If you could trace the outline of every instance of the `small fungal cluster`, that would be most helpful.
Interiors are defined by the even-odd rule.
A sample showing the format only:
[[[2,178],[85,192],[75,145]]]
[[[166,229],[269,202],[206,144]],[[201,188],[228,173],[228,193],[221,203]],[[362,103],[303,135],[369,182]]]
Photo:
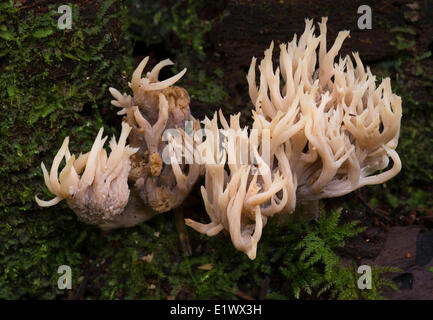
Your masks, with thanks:
[[[55,157],[49,175],[42,162],[42,167],[47,187],[56,197],[50,201],[43,201],[35,197],[39,206],[52,206],[64,199],[82,222],[99,226],[103,230],[132,226],[149,219],[158,213],[165,212],[180,205],[190,191],[200,174],[200,165],[196,163],[181,165],[181,162],[165,163],[161,156],[164,149],[169,143],[162,138],[165,130],[172,129],[184,133],[185,121],[189,121],[197,127],[198,123],[191,115],[189,107],[190,97],[185,89],[173,85],[185,74],[186,69],[174,76],[163,81],[158,80],[160,69],[173,63],[168,59],[160,62],[142,79],[142,73],[148,61],[146,56],[134,72],[129,86],[134,95],[122,94],[114,88],[109,89],[114,98],[112,104],[122,109],[117,113],[124,116],[119,144],[114,137],[110,143],[111,153],[109,158],[103,146],[107,138],[102,138],[103,129],[101,127],[90,152],[78,157],[71,156],[68,147],[69,137],[66,137],[62,146]],[[58,167],[64,156],[66,160],[66,165],[58,177]],[[183,156],[173,148],[172,153],[179,157]],[[85,170],[80,178],[79,174],[85,166]],[[125,146],[127,137],[130,144]]]
[[[205,138],[198,141],[186,133],[185,123],[189,121],[194,130],[199,131],[200,123],[190,115],[189,96],[185,89],[173,86],[187,70],[163,81],[158,80],[159,70],[173,63],[167,59],[157,64],[145,77],[141,77],[147,58],[135,70],[129,85],[133,92],[133,97],[109,88],[115,99],[112,104],[123,109],[118,113],[124,116],[121,135],[118,142],[113,138],[110,143],[111,153],[109,157],[103,147],[105,140],[100,131],[90,152],[76,158],[69,154],[67,137],[55,158],[49,175],[42,163],[46,186],[56,197],[50,201],[37,200],[40,206],[52,206],[64,198],[82,221],[97,225],[104,229],[128,226],[147,220],[157,212],[164,212],[181,205],[203,170],[206,184],[200,188],[210,222],[205,224],[185,218],[186,224],[199,232],[213,236],[226,229],[235,247],[253,260],[256,256],[258,243],[268,218],[277,213],[291,214],[299,201],[316,201],[323,198],[342,196],[365,185],[380,184],[394,177],[402,168],[396,149],[398,142],[402,112],[400,97],[392,93],[390,79],[385,77],[377,87],[376,78],[363,64],[357,53],[334,61],[344,41],[349,35],[348,31],[340,32],[331,48],[327,50],[326,33],[326,18],[322,18],[319,35],[315,35],[313,21],[306,19],[306,28],[298,40],[296,34],[290,43],[280,45],[279,66],[274,70],[272,58],[273,42],[259,65],[258,87],[256,81],[256,58],[252,59],[247,77],[250,98],[254,106],[252,130],[239,124],[240,114],[234,115],[227,121],[221,111],[211,119],[206,118],[202,121]],[[180,151],[172,135],[164,136],[168,129],[178,131],[181,142],[189,141],[189,152]],[[64,156],[66,164],[57,179],[57,171]],[[196,150],[193,162],[184,161],[193,153],[190,149]],[[169,164],[164,161],[164,150],[168,150]],[[125,145],[127,136],[131,145]]]

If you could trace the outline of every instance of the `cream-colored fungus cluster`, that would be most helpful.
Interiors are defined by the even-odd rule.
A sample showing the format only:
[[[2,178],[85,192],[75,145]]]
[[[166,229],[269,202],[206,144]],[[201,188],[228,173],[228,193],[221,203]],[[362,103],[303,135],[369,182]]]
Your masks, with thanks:
[[[402,111],[400,97],[391,92],[390,78],[384,78],[376,89],[375,79],[368,67],[365,69],[357,53],[352,54],[357,66],[355,68],[349,55],[335,63],[335,58],[345,38],[349,36],[349,31],[341,31],[330,50],[326,49],[326,17],[320,24],[320,35],[316,38],[312,20],[306,20],[306,29],[297,43],[296,34],[292,42],[280,45],[280,66],[274,73],[272,63],[272,46],[265,52],[265,56],[260,65],[260,85],[257,89],[255,82],[255,61],[254,57],[247,78],[249,85],[250,96],[259,117],[269,121],[276,118],[279,112],[284,114],[294,112],[298,131],[284,143],[285,152],[297,184],[296,194],[299,199],[309,200],[340,196],[366,185],[379,184],[394,177],[401,169],[401,162],[395,150],[398,141]],[[373,174],[388,167],[390,157],[393,161],[393,166],[385,172]],[[283,81],[280,91],[280,73]],[[315,52],[319,46],[318,56]]]
[[[200,174],[200,165],[196,162],[186,161],[184,153],[178,148],[174,148],[175,142],[183,143],[190,137],[185,132],[185,123],[189,122],[193,128],[199,129],[199,122],[192,117],[189,107],[190,100],[187,90],[173,85],[185,74],[186,69],[174,76],[163,81],[158,80],[160,70],[164,67],[173,64],[169,59],[161,61],[143,78],[141,77],[148,60],[147,56],[135,70],[129,85],[133,92],[133,97],[126,94],[122,94],[113,88],[109,89],[115,99],[112,104],[123,109],[117,114],[125,114],[125,120],[132,128],[129,138],[131,146],[139,148],[138,152],[131,157],[132,165],[129,177],[143,202],[157,212],[165,212],[180,205],[189,193]],[[177,137],[176,141],[171,141],[169,133]],[[175,154],[177,161],[173,161],[171,153]],[[164,152],[167,152],[166,161],[164,161]]]
[[[132,226],[148,219],[158,212],[165,212],[181,204],[191,189],[200,174],[200,164],[185,164],[181,161],[172,165],[164,163],[161,155],[168,143],[163,135],[166,130],[171,128],[186,137],[184,129],[187,120],[197,127],[198,123],[190,114],[188,93],[183,89],[172,85],[185,74],[186,69],[169,79],[162,81],[157,80],[162,67],[174,64],[169,60],[160,61],[143,79],[141,75],[148,60],[147,56],[135,70],[129,85],[133,92],[133,96],[122,94],[114,88],[109,89],[115,99],[112,104],[123,109],[118,114],[125,115],[119,144],[114,139],[110,141],[111,154],[108,158],[103,146],[106,138],[102,139],[102,127],[90,152],[78,157],[71,156],[68,147],[69,138],[66,138],[55,158],[49,176],[42,162],[42,167],[47,188],[57,196],[51,201],[36,200],[40,206],[52,206],[64,199],[82,221],[96,225],[103,229],[109,229]],[[59,181],[57,177],[59,166],[64,156],[67,162],[60,174]],[[179,152],[172,148],[169,154],[179,156]],[[131,146],[124,146],[128,137]],[[81,178],[78,174],[84,169]]]
[[[392,93],[389,77],[384,79],[377,88],[374,77],[368,67],[364,68],[358,54],[354,53],[355,67],[349,55],[333,63],[344,41],[349,35],[348,31],[341,31],[329,51],[326,47],[326,18],[322,18],[319,37],[314,34],[313,21],[307,19],[305,31],[298,40],[296,34],[291,42],[280,45],[279,67],[274,71],[272,59],[273,44],[267,49],[259,66],[259,87],[256,86],[256,58],[252,59],[247,77],[250,97],[254,106],[252,128],[258,131],[258,136],[269,133],[269,162],[259,161],[262,167],[270,170],[252,172],[253,165],[246,166],[230,165],[228,174],[224,169],[225,162],[218,165],[206,165],[206,181],[202,193],[211,224],[203,224],[187,219],[186,223],[198,231],[213,236],[223,229],[228,230],[235,247],[244,252],[253,260],[256,255],[257,244],[267,218],[277,212],[292,213],[296,206],[296,201],[306,201],[341,196],[363,186],[382,183],[394,177],[401,169],[401,163],[396,150],[402,113],[400,97]],[[229,128],[239,131],[239,121],[231,121],[230,127],[220,115],[224,130]],[[213,121],[205,120],[206,128],[216,131],[216,116]],[[254,149],[263,151],[262,138]],[[390,157],[393,163],[391,168],[387,170]],[[242,138],[249,139],[246,132]],[[224,152],[228,152],[226,144]]]
[[[61,147],[54,159],[49,174],[43,162],[42,166],[45,182],[48,188],[56,197],[49,201],[44,201],[36,197],[37,203],[43,207],[52,206],[64,199],[82,221],[100,226],[104,229],[109,229],[111,225],[128,226],[131,222],[140,221],[142,216],[139,212],[133,212],[126,209],[130,196],[130,192],[127,181],[130,164],[130,156],[139,150],[126,145],[126,140],[130,132],[131,128],[125,121],[122,125],[121,135],[117,143],[114,135],[109,144],[111,151],[109,157],[103,146],[108,137],[102,138],[103,128],[100,129],[89,153],[81,154],[77,158],[71,154],[68,147],[69,137],[65,138]],[[66,164],[58,176],[58,169],[64,157]]]
[[[286,182],[287,178],[283,178],[277,169],[271,172],[268,165],[260,155],[259,138],[259,131],[252,131],[248,135],[247,127],[241,128],[239,122],[239,114],[230,117],[230,125],[220,111],[220,121],[224,129],[219,131],[216,112],[212,120],[206,118],[203,122],[208,132],[203,143],[198,146],[199,152],[206,169],[205,178],[205,186],[201,190],[206,210],[211,219],[210,224],[203,224],[189,219],[185,220],[186,224],[198,231],[213,237],[224,229],[229,231],[233,242],[236,248],[244,252],[252,259],[256,257],[257,244],[261,236],[263,226],[266,224],[267,218],[282,210],[287,201]],[[281,198],[276,194],[282,190]],[[227,165],[229,173],[224,169]]]
[[[200,123],[191,116],[189,106],[190,99],[186,90],[172,85],[182,77],[186,70],[164,81],[158,81],[160,69],[173,64],[169,59],[161,61],[142,79],[142,73],[149,58],[144,59],[134,72],[129,85],[133,92],[132,96],[109,88],[115,99],[112,104],[121,108],[118,114],[125,115],[119,143],[113,138],[110,143],[111,153],[109,157],[103,147],[102,128],[90,152],[76,158],[69,153],[67,137],[55,158],[49,174],[42,163],[46,186],[56,197],[50,201],[35,200],[42,206],[52,206],[64,198],[82,221],[108,229],[133,225],[148,219],[158,212],[165,212],[180,205],[192,188],[203,168],[205,169],[205,186],[200,187],[206,209],[211,221],[207,225],[186,218],[185,223],[199,232],[214,236],[224,229],[229,232],[234,245],[251,259],[256,257],[257,245],[268,218],[277,213],[293,213],[297,203],[344,195],[365,185],[380,184],[394,177],[401,169],[401,163],[396,150],[402,113],[400,97],[392,93],[390,79],[385,77],[376,88],[376,79],[368,67],[364,67],[357,53],[334,61],[344,41],[349,35],[348,31],[340,32],[331,48],[327,51],[326,32],[326,18],[322,18],[319,35],[315,36],[313,22],[307,19],[304,32],[298,40],[296,34],[291,42],[280,45],[279,66],[274,70],[272,58],[273,44],[266,50],[258,68],[260,72],[258,87],[256,83],[256,58],[252,59],[247,77],[250,97],[254,106],[252,113],[253,121],[250,132],[239,124],[240,113],[231,117],[229,122],[219,113],[220,130],[217,114],[202,121],[206,133],[204,141],[198,142],[186,133],[185,121],[190,121],[192,130],[198,131]],[[57,171],[64,156],[67,162],[57,179]],[[177,139],[166,132],[179,132]],[[164,161],[164,151],[170,162]],[[127,136],[131,146],[125,145]]]

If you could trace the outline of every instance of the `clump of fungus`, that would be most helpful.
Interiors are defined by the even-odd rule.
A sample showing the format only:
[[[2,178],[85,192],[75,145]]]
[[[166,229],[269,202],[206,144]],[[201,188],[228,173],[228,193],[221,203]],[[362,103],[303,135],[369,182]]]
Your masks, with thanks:
[[[185,74],[186,69],[174,76],[163,81],[158,81],[159,72],[165,66],[174,64],[168,59],[161,61],[142,79],[142,73],[148,61],[146,56],[135,70],[129,85],[133,92],[133,97],[121,93],[113,88],[108,89],[116,100],[112,100],[112,104],[123,109],[118,114],[125,115],[124,119],[132,128],[129,138],[132,146],[140,149],[132,158],[132,167],[129,177],[143,202],[157,212],[165,212],[180,205],[189,193],[200,173],[200,167],[198,163],[185,161],[187,156],[174,146],[178,140],[188,141],[189,135],[185,133],[185,126],[189,123],[191,127],[197,129],[199,125],[198,121],[193,118],[190,112],[189,105],[190,100],[187,90],[172,85]],[[172,155],[176,155],[176,161],[172,161]]]
[[[195,163],[188,164],[181,160],[186,156],[175,147],[175,137],[188,140],[189,136],[185,132],[185,123],[190,120],[192,127],[197,128],[198,122],[191,116],[189,108],[189,95],[183,88],[171,86],[182,77],[186,70],[164,81],[158,81],[159,73],[162,67],[173,64],[169,59],[160,62],[144,78],[140,77],[148,60],[147,56],[135,70],[129,85],[133,92],[133,96],[122,94],[114,88],[109,89],[115,99],[112,104],[123,109],[118,114],[125,115],[119,144],[114,139],[110,142],[111,154],[108,158],[103,146],[106,138],[102,139],[102,128],[99,132],[91,151],[75,159],[68,150],[69,138],[65,139],[63,145],[54,159],[50,176],[42,163],[46,186],[56,197],[50,201],[35,200],[41,206],[52,206],[64,199],[82,221],[96,225],[103,229],[109,229],[132,226],[148,219],[158,212],[165,212],[181,204],[200,174],[200,165]],[[173,142],[168,151],[168,160],[179,159],[182,161],[164,163],[163,153],[170,143],[163,141],[163,134],[169,129],[173,129],[165,140]],[[60,174],[60,184],[57,179],[58,168],[63,157],[66,157],[66,164]],[[130,147],[124,146],[129,136]],[[80,179],[79,173],[85,168],[84,172]]]
[[[212,120],[206,118],[203,122],[208,133],[204,142],[198,146],[199,151],[206,169],[205,178],[205,186],[201,190],[206,210],[211,219],[210,224],[203,224],[189,219],[185,220],[186,224],[200,232],[212,236],[217,234],[224,229],[229,231],[233,242],[236,248],[244,252],[252,259],[256,257],[257,244],[261,236],[263,226],[266,224],[268,217],[282,210],[287,200],[286,179],[282,177],[278,170],[272,172],[258,153],[259,148],[257,131],[253,131],[249,136],[246,128],[241,129],[239,122],[239,114],[230,117],[230,126],[220,111],[220,121],[223,126],[224,139],[222,144],[224,148],[220,149],[221,144],[216,112]],[[255,162],[251,164],[249,160],[248,151],[252,152]],[[281,198],[276,195],[280,190],[283,194]],[[225,169],[226,164],[229,170],[229,174]]]
[[[56,197],[50,201],[35,200],[42,206],[54,205],[64,198],[82,221],[108,229],[132,225],[148,219],[158,212],[165,212],[180,205],[192,188],[204,167],[205,171],[205,186],[200,187],[207,213],[211,221],[207,224],[185,219],[186,224],[202,233],[213,236],[226,229],[235,247],[254,259],[263,228],[270,217],[277,213],[291,214],[299,203],[315,202],[323,198],[342,196],[366,185],[380,184],[394,177],[402,168],[396,149],[398,142],[402,112],[400,97],[392,93],[390,79],[385,77],[376,88],[376,77],[362,63],[358,53],[353,53],[354,63],[349,55],[333,63],[344,41],[349,35],[348,31],[341,31],[328,52],[326,45],[326,18],[321,19],[319,36],[314,35],[313,20],[306,19],[306,29],[298,40],[296,34],[291,42],[280,45],[279,67],[274,71],[272,59],[273,42],[258,67],[260,72],[258,88],[256,84],[256,58],[252,59],[247,77],[250,97],[254,106],[252,131],[248,134],[248,127],[241,128],[239,121],[240,115],[231,116],[229,124],[220,110],[219,119],[223,129],[218,128],[218,116],[203,121],[206,138],[200,143],[191,137],[189,131],[200,129],[200,123],[192,117],[189,107],[190,98],[186,90],[172,85],[182,77],[186,70],[164,81],[157,80],[162,67],[174,64],[169,60],[160,61],[145,77],[141,77],[149,58],[144,59],[134,72],[130,84],[134,96],[123,94],[111,87],[112,105],[122,108],[117,114],[125,115],[119,142],[114,139],[110,142],[111,153],[108,158],[104,149],[101,129],[90,152],[76,158],[68,152],[68,137],[54,159],[50,175],[42,163],[46,186]],[[66,157],[66,165],[57,179],[57,172],[62,157]],[[130,147],[125,144],[129,136]]]
[[[338,63],[333,64],[345,38],[349,36],[349,31],[340,32],[329,52],[326,47],[326,18],[322,18],[320,25],[320,35],[316,37],[314,33],[313,21],[306,19],[306,27],[298,42],[296,34],[291,42],[280,45],[279,67],[274,71],[272,60],[273,43],[265,52],[264,57],[259,66],[259,87],[256,86],[256,58],[252,59],[247,77],[250,97],[255,108],[253,112],[253,126],[259,133],[269,132],[269,163],[260,162],[269,169],[266,174],[252,174],[251,166],[229,166],[231,174],[224,173],[223,165],[206,165],[206,183],[202,193],[212,223],[205,225],[187,219],[186,223],[198,231],[213,236],[223,228],[229,231],[235,247],[244,252],[253,260],[256,255],[256,247],[267,217],[279,212],[291,214],[299,201],[316,201],[323,198],[342,196],[365,185],[380,184],[394,177],[401,169],[401,163],[396,150],[402,113],[400,97],[391,92],[390,78],[384,78],[378,88],[369,67],[365,69],[357,53],[352,54],[357,65],[355,68],[349,55],[339,59]],[[215,130],[216,122],[204,122],[210,129]],[[230,123],[231,128],[239,131],[239,123]],[[391,168],[386,170],[391,158],[393,163]],[[225,130],[228,124],[221,118]],[[263,149],[263,145],[257,144],[256,149]],[[262,193],[254,194],[262,189]]]
[[[248,79],[250,96],[258,114],[268,120],[274,119],[278,112],[289,113],[296,109],[296,118],[304,123],[294,137],[284,142],[293,173],[297,180],[297,198],[309,200],[341,196],[365,185],[380,184],[394,177],[401,169],[401,162],[395,150],[398,140],[402,113],[400,97],[391,92],[390,78],[384,78],[376,89],[375,78],[369,68],[365,69],[357,53],[353,54],[356,64],[356,69],[349,55],[334,64],[334,60],[345,38],[349,36],[349,31],[340,31],[330,51],[326,47],[326,18],[322,18],[319,37],[315,37],[312,21],[307,19],[305,31],[297,43],[296,34],[292,42],[280,45],[280,66],[274,73],[272,63],[272,46],[265,52],[265,56],[259,67],[261,73],[259,89],[255,84],[255,58],[253,58],[247,79]],[[393,166],[385,172],[373,175],[378,171],[387,168],[390,157],[393,161]],[[280,92],[280,69],[284,84]],[[318,58],[315,51],[319,45]]]
[[[131,128],[127,123],[123,122],[121,135],[117,143],[114,135],[109,144],[111,151],[109,157],[103,147],[107,137],[102,138],[103,128],[100,129],[90,152],[77,156],[71,155],[68,148],[69,137],[65,138],[63,143],[55,157],[49,174],[43,162],[41,165],[48,190],[57,196],[49,201],[40,200],[36,195],[35,199],[41,207],[53,206],[65,198],[71,208],[83,222],[99,226],[103,229],[110,229],[113,225],[120,226],[129,226],[145,219],[147,213],[134,210],[128,210],[127,205],[130,198],[130,191],[128,185],[128,173],[130,165],[130,156],[139,150],[125,145]],[[58,176],[59,165],[65,157],[66,163]],[[131,202],[130,209],[134,208]]]

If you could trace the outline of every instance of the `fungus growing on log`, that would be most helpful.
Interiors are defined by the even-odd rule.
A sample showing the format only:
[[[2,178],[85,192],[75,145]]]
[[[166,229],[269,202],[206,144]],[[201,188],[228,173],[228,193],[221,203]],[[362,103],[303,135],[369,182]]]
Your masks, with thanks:
[[[65,138],[63,143],[55,157],[49,174],[43,162],[41,165],[46,186],[56,197],[49,201],[40,200],[36,195],[35,199],[39,206],[45,207],[52,206],[64,199],[82,222],[97,225],[103,229],[110,229],[115,226],[128,226],[133,225],[146,219],[149,213],[145,210],[135,210],[134,200],[128,205],[130,198],[130,191],[128,185],[128,174],[130,166],[130,157],[139,150],[125,145],[131,127],[123,121],[121,135],[117,143],[114,135],[109,144],[111,151],[109,157],[103,146],[108,137],[102,138],[103,128],[100,129],[90,152],[77,156],[71,155],[68,147],[69,137]],[[67,163],[58,175],[58,168],[64,157]]]
[[[231,116],[229,125],[220,111],[220,121],[224,128],[223,148],[219,148],[221,144],[216,112],[212,120],[206,118],[203,122],[208,133],[204,142],[198,146],[206,170],[205,177],[205,186],[201,190],[206,210],[211,219],[210,224],[203,224],[189,219],[185,220],[186,224],[198,231],[209,236],[214,236],[224,229],[229,231],[232,241],[236,248],[246,253],[252,259],[256,258],[257,245],[267,218],[282,210],[286,203],[287,197],[286,187],[287,183],[278,170],[272,171],[258,153],[259,147],[254,130],[249,136],[246,128],[241,129],[239,122],[239,115]],[[249,149],[253,152],[255,162],[250,161],[248,154]],[[277,195],[278,191],[282,191],[281,199]],[[227,165],[229,172],[225,171]]]
[[[303,128],[285,142],[285,153],[297,182],[296,196],[300,200],[313,200],[344,195],[365,185],[380,184],[394,177],[401,169],[401,162],[395,150],[398,142],[402,112],[400,97],[391,92],[390,78],[384,78],[376,89],[375,78],[368,67],[365,69],[358,54],[354,52],[355,68],[349,55],[334,64],[334,60],[345,38],[349,36],[348,30],[340,32],[329,52],[326,47],[326,26],[327,18],[322,18],[319,37],[314,36],[313,21],[307,19],[305,30],[298,42],[296,36],[290,43],[280,45],[280,67],[274,72],[272,62],[273,43],[265,52],[265,56],[260,65],[260,85],[257,89],[255,82],[255,58],[253,58],[247,78],[249,86],[250,96],[257,113],[269,121],[275,118],[278,112],[286,113],[295,112],[297,123],[302,123]],[[376,175],[375,173],[388,167],[390,157],[393,162],[392,168]],[[280,91],[280,73],[283,80],[282,89]],[[315,51],[319,46],[318,57]]]
[[[229,166],[230,174],[224,173],[224,165],[206,165],[206,183],[202,190],[207,212],[212,222],[206,225],[187,219],[186,223],[198,231],[212,236],[224,228],[229,231],[235,247],[244,252],[253,260],[256,255],[257,244],[267,217],[277,212],[290,214],[295,210],[297,202],[307,203],[307,207],[314,208],[309,202],[325,198],[341,196],[366,185],[380,184],[394,177],[401,169],[401,163],[396,150],[402,113],[400,97],[391,92],[390,78],[384,78],[377,88],[375,78],[368,67],[364,68],[358,54],[354,53],[355,67],[350,56],[334,61],[349,31],[340,32],[329,52],[326,47],[326,18],[322,18],[319,37],[314,35],[313,20],[306,19],[305,31],[298,40],[296,34],[291,42],[280,45],[279,67],[274,71],[272,59],[273,44],[267,49],[259,66],[259,87],[256,86],[256,58],[252,59],[247,77],[250,97],[255,108],[253,112],[253,126],[262,136],[265,131],[269,132],[269,163],[261,162],[269,169],[266,174],[252,174],[251,166]],[[216,121],[215,117],[212,122],[206,120],[205,125],[215,132]],[[231,121],[230,127],[239,131],[239,123]],[[263,190],[262,196],[251,195],[259,190]],[[264,200],[254,202],[255,206],[251,206],[252,198]],[[220,117],[225,130],[229,125]],[[259,142],[255,149],[263,149]],[[387,170],[391,158],[392,166]]]
[[[313,203],[323,198],[342,196],[366,185],[380,184],[394,177],[401,169],[401,162],[396,151],[399,136],[402,111],[400,97],[392,93],[390,79],[385,77],[376,88],[376,77],[362,63],[358,53],[340,59],[334,63],[343,42],[349,35],[348,31],[340,32],[331,48],[326,47],[326,18],[321,19],[319,36],[314,35],[313,20],[306,19],[305,31],[298,40],[296,34],[291,42],[280,45],[279,67],[274,71],[272,58],[273,42],[258,67],[260,72],[258,88],[256,84],[256,58],[253,57],[247,77],[250,97],[254,106],[252,132],[239,124],[240,113],[230,117],[229,124],[220,110],[219,119],[223,130],[218,128],[218,116],[202,121],[207,137],[199,143],[190,133],[200,129],[200,123],[192,117],[189,107],[190,98],[186,90],[172,85],[182,77],[186,70],[166,80],[158,81],[160,69],[173,63],[168,59],[160,62],[142,79],[142,73],[148,61],[147,56],[137,67],[129,84],[134,96],[123,94],[111,87],[112,105],[122,108],[118,113],[125,116],[118,144],[114,138],[110,144],[112,152],[109,158],[103,148],[102,128],[90,152],[77,158],[69,154],[67,137],[54,160],[50,176],[42,163],[46,186],[57,196],[51,201],[36,200],[40,206],[52,206],[64,198],[82,221],[107,229],[132,225],[179,206],[190,192],[202,169],[206,169],[204,185],[201,191],[207,213],[211,221],[207,224],[185,219],[186,224],[202,233],[213,236],[226,229],[235,247],[254,259],[257,252],[257,245],[268,218],[277,213],[291,214],[300,203]],[[58,166],[64,156],[67,164],[57,178]],[[128,135],[131,147],[125,146]]]
[[[185,132],[186,123],[196,130],[199,128],[199,122],[192,117],[189,107],[190,99],[187,90],[172,85],[185,74],[186,69],[174,76],[163,81],[158,80],[160,70],[165,66],[174,64],[168,59],[160,62],[142,79],[142,73],[148,61],[146,56],[135,70],[129,85],[133,92],[133,96],[122,94],[114,88],[108,89],[116,100],[112,100],[112,104],[123,109],[118,114],[125,115],[124,119],[132,128],[129,138],[131,146],[139,148],[138,152],[131,158],[131,170],[129,177],[143,202],[157,212],[165,212],[180,205],[189,193],[200,174],[200,165],[192,161],[187,161],[186,156],[179,148],[174,148],[174,144],[189,141],[190,135]],[[175,155],[175,162],[171,152]],[[191,140],[190,146],[194,147]]]
[[[189,96],[186,90],[172,85],[182,77],[186,70],[164,81],[157,81],[161,67],[174,64],[168,59],[160,62],[144,78],[140,77],[148,60],[147,56],[135,70],[129,85],[133,92],[133,96],[122,94],[114,88],[109,89],[116,100],[112,100],[112,105],[123,108],[117,114],[125,115],[119,144],[114,139],[109,143],[113,153],[108,158],[103,146],[106,138],[102,139],[101,129],[90,152],[77,158],[71,156],[68,147],[69,138],[65,139],[62,146],[54,160],[50,176],[42,163],[46,186],[56,197],[50,201],[43,201],[36,197],[37,203],[41,206],[52,206],[64,199],[83,222],[96,225],[106,230],[122,227],[128,227],[147,220],[157,213],[164,212],[179,206],[190,191],[200,173],[200,165],[196,163],[186,163],[184,154],[174,147],[179,139],[191,141],[190,137],[185,131],[185,123],[189,121],[196,130],[199,124],[190,114],[189,105]],[[66,164],[60,174],[60,184],[57,179],[57,172],[62,158],[66,156]],[[163,153],[167,148],[169,160],[180,159],[180,161],[164,161]],[[124,146],[128,137],[131,146]],[[80,179],[79,174],[84,168],[84,172]]]

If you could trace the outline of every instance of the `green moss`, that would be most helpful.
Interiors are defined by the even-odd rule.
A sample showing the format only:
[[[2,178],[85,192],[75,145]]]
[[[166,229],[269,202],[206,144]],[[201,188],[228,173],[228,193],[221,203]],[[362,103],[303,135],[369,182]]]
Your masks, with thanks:
[[[57,20],[60,16],[55,1],[40,2],[37,6],[21,6],[20,2],[8,1],[0,5],[0,65],[2,69],[0,76],[0,115],[1,119],[0,160],[0,178],[3,182],[0,186],[0,240],[2,244],[0,251],[0,298],[39,297],[47,298],[56,296],[57,267],[62,264],[70,264],[74,269],[74,273],[79,274],[78,267],[82,262],[82,254],[73,247],[84,226],[78,223],[71,211],[61,204],[52,209],[41,210],[33,200],[36,193],[42,198],[52,197],[44,185],[40,166],[41,160],[50,165],[65,136],[69,135],[71,139],[70,151],[78,153],[89,148],[100,126],[106,127],[106,133],[115,133],[108,125],[116,122],[107,91],[108,85],[123,86],[122,71],[131,71],[130,55],[123,28],[127,27],[125,9],[115,1],[101,1],[86,5],[78,3],[72,6],[73,29],[67,30],[57,29]]]
[[[433,107],[433,103],[430,98],[433,93],[433,78],[431,74],[430,51],[419,52],[416,47],[417,34],[413,28],[407,27],[400,27],[392,30],[395,34],[395,40],[390,42],[398,51],[394,61],[383,62],[378,67],[386,73],[393,75],[393,90],[402,97],[403,105],[403,113],[399,145],[397,150],[402,160],[403,167],[402,171],[394,181],[405,186],[421,183],[430,183],[433,179],[433,159],[431,155],[433,151],[433,115],[429,110]]]

